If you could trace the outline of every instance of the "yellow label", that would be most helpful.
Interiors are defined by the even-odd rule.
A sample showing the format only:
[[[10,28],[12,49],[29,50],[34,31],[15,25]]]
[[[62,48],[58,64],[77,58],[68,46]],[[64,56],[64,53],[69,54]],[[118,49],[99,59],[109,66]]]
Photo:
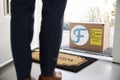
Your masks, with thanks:
[[[90,38],[90,44],[92,45],[96,45],[101,46],[102,44],[102,29],[91,29]]]

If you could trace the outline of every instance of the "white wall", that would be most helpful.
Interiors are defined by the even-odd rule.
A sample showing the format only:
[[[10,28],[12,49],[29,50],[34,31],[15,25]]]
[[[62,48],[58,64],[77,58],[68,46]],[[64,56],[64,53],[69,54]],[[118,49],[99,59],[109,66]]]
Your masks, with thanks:
[[[11,50],[10,45],[10,16],[5,16],[4,13],[4,8],[3,1],[5,0],[0,0],[0,64],[7,61],[8,60],[12,58]]]
[[[39,47],[39,35],[41,23],[41,14],[42,6],[42,2],[41,1],[43,0],[36,0],[36,4],[35,13],[35,19],[34,30],[34,34],[33,39],[31,45],[32,50],[33,49],[37,47]]]

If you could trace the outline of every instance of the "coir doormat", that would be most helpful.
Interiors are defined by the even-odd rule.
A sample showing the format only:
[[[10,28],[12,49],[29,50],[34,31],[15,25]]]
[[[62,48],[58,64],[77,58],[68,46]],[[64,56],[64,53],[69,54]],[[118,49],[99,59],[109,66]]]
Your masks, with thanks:
[[[62,69],[74,72],[78,72],[79,71],[85,67],[91,64],[97,60],[97,59],[86,57],[75,55],[67,53],[60,52],[58,58],[57,64],[57,68],[61,68]],[[35,62],[39,63],[40,59],[39,58],[39,52],[38,51],[34,51],[33,53],[32,51],[32,60]]]

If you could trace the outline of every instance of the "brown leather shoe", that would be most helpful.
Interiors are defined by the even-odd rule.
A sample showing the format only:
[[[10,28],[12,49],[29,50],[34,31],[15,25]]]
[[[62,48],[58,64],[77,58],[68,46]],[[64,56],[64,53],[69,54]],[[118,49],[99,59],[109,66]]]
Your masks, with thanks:
[[[49,77],[46,77],[42,75],[40,75],[38,80],[62,80],[62,73],[60,72],[54,72],[54,75]]]
[[[31,77],[28,78],[24,80],[35,80],[35,78]]]

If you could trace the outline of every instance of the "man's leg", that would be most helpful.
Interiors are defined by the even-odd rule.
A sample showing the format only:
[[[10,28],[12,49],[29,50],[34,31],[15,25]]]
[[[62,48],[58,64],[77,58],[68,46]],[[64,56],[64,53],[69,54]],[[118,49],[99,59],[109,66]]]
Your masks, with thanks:
[[[32,39],[33,33],[33,28],[34,18],[33,13],[34,15],[35,0],[12,0],[11,3],[11,44],[13,56],[16,71],[18,80],[24,80],[28,77],[30,77],[31,66],[32,62],[31,57],[31,53],[30,44]]]
[[[66,0],[42,0],[43,2],[42,17],[41,31],[40,34],[40,57],[41,71],[42,75],[47,76],[52,76],[55,68],[56,66],[58,54],[61,42],[62,33],[62,29],[63,17],[66,4]]]

